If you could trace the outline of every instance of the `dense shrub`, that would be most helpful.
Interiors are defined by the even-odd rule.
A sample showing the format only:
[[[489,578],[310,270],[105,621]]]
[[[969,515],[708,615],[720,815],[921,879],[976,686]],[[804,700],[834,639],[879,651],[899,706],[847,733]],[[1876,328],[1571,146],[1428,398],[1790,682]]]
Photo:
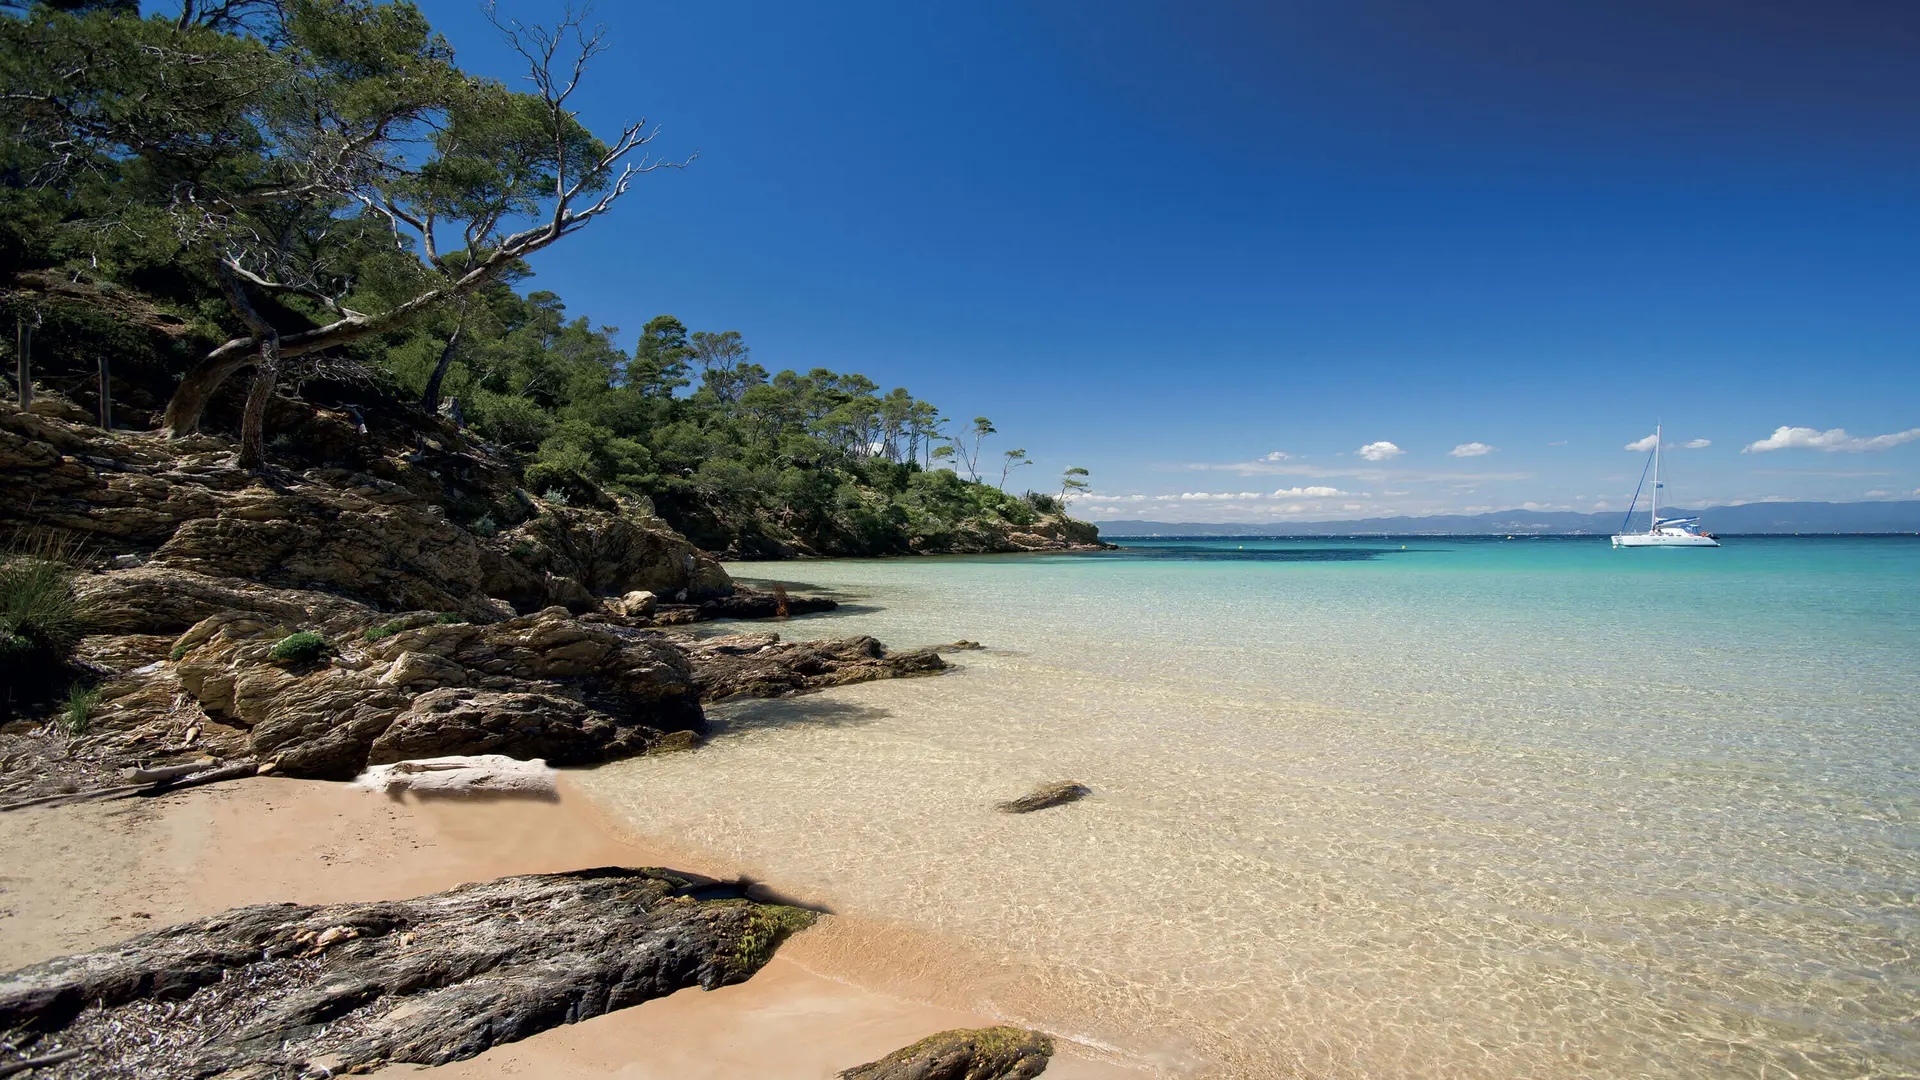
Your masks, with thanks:
[[[313,666],[331,656],[331,647],[322,635],[308,631],[292,633],[275,643],[268,653],[269,660],[299,666]]]

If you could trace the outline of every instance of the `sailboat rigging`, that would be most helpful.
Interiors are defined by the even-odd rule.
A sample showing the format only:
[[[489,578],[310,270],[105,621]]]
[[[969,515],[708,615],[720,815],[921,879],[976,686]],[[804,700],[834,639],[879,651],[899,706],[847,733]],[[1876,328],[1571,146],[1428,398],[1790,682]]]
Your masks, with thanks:
[[[1720,547],[1719,540],[1700,529],[1698,517],[1660,518],[1659,513],[1659,494],[1663,486],[1660,469],[1661,442],[1662,428],[1657,424],[1649,464],[1652,474],[1648,528],[1645,532],[1628,532],[1641,488],[1637,487],[1620,532],[1612,537],[1612,546],[1617,548],[1658,547],[1690,548],[1695,547]],[[1641,485],[1645,484],[1647,471],[1643,469]]]

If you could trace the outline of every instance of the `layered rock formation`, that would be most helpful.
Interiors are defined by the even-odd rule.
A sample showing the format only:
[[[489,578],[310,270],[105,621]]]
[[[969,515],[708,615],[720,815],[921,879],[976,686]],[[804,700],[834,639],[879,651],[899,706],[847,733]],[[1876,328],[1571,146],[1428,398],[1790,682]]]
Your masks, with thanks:
[[[368,765],[453,754],[500,754],[574,766],[643,752],[668,732],[704,729],[692,668],[685,655],[654,632],[578,621],[558,607],[534,615],[488,625],[427,623],[395,630],[373,641],[345,639],[325,663],[302,665],[274,661],[272,647],[288,635],[287,627],[255,614],[231,611],[205,619],[183,635],[172,649],[181,688],[215,721],[247,730],[250,754],[288,775],[349,780]]]
[[[939,673],[949,667],[934,648],[889,652],[877,639],[865,636],[847,639],[786,642],[777,634],[766,632],[719,636],[689,642],[686,647],[703,700],[717,701],[739,696],[774,697],[814,689],[882,679]]]
[[[345,780],[371,765],[424,757],[491,754],[577,765],[696,744],[707,727],[700,703],[743,695],[769,697],[868,680],[939,673],[947,666],[932,649],[891,653],[871,638],[786,643],[772,632],[699,638],[659,626],[702,614],[702,607],[624,600],[579,617],[558,606],[491,623],[442,612],[387,613],[329,593],[268,587],[247,581],[151,565],[77,576],[75,586],[98,633],[81,640],[77,661],[99,682],[95,729],[73,738],[0,731],[0,802],[108,786],[122,770],[201,758],[252,759],[285,775]],[[313,656],[277,656],[275,650],[295,634],[312,635]],[[774,598],[747,593],[743,605]]]
[[[0,1053],[0,1076],[29,1058],[46,1063],[34,1075],[63,1080],[161,1077],[291,1078],[361,1072],[391,1061],[433,1065],[470,1058],[492,1046],[695,986],[711,989],[745,980],[762,966],[784,937],[812,922],[812,912],[739,899],[695,899],[713,883],[660,870],[604,868],[476,883],[412,900],[309,906],[288,904],[247,907],[136,937],[107,949],[32,965],[0,980],[0,1030],[11,1033]]]
[[[718,564],[638,507],[612,511],[551,505],[517,488],[512,467],[452,427],[413,430],[410,440],[365,433],[350,414],[310,408],[286,435],[315,465],[263,476],[234,467],[230,442],[208,436],[170,442],[147,433],[113,432],[0,405],[0,532],[57,528],[103,556],[124,554],[148,565],[278,587],[329,592],[387,610],[431,609],[490,619],[559,604],[576,611],[591,610],[602,598],[640,589],[694,603],[734,591]]]

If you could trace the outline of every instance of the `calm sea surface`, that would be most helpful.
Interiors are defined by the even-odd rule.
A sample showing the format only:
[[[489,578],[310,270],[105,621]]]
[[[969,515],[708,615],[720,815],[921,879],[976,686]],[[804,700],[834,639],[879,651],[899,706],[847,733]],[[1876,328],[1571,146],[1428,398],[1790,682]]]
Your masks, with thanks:
[[[972,638],[988,649],[955,655],[957,673],[715,709],[721,735],[700,753],[639,760],[586,774],[589,789],[641,829],[700,845],[850,916],[883,919],[988,960],[951,979],[948,997],[1118,1050],[1176,1075],[1376,1077],[1917,1077],[1920,1062],[1920,539],[1738,538],[1710,551],[1612,551],[1604,539],[1233,540],[1143,540],[1106,554],[854,561],[733,567],[831,591],[847,609],[777,627],[789,638],[871,633],[896,648]],[[1071,807],[1015,818],[987,808],[1041,781],[1084,780],[1097,795]]]

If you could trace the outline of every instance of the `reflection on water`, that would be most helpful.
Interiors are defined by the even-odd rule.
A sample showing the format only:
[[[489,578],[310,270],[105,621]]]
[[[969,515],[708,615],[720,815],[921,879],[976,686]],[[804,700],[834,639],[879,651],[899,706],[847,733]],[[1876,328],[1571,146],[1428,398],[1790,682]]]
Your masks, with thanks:
[[[1919,1076],[1920,758],[1913,727],[1920,694],[1920,543],[1748,541],[1699,556],[1616,552],[1596,545],[1420,542],[1420,558],[1230,560],[1152,555],[815,563],[793,569],[872,610],[790,622],[788,635],[871,633],[898,647],[973,637],[990,650],[956,655],[957,673],[716,709],[722,734],[700,753],[642,759],[589,773],[584,782],[641,828],[700,846],[839,912],[892,919],[966,947],[944,976],[944,994],[1190,1074],[1229,1076]],[[1095,796],[1023,818],[993,813],[991,803],[1063,777],[1087,782]]]

